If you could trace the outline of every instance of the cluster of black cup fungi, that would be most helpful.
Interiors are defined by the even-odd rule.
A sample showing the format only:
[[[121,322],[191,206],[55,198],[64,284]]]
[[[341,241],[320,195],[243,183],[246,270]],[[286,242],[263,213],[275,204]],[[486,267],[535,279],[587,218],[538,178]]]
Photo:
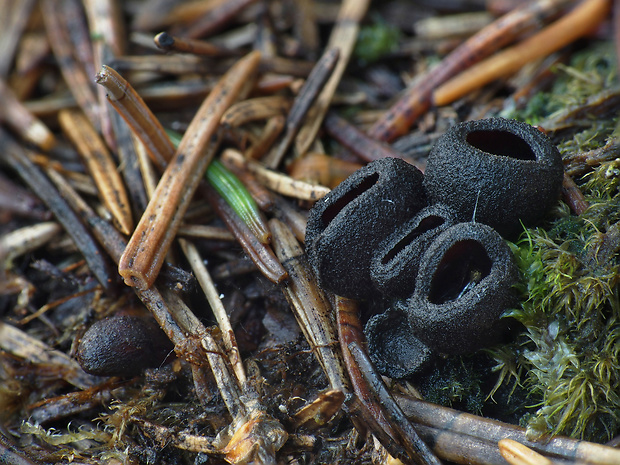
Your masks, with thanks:
[[[376,299],[378,294],[385,303],[383,311],[371,317],[364,328],[370,356],[380,372],[395,378],[405,378],[424,368],[438,354],[459,354],[473,351],[492,342],[498,331],[500,315],[514,303],[513,287],[519,276],[510,248],[503,239],[516,237],[523,227],[540,222],[558,199],[563,177],[562,157],[548,137],[536,128],[521,122],[498,117],[458,124],[445,133],[430,152],[425,173],[400,159],[388,158],[375,161],[357,171],[316,204],[310,213],[306,236],[306,250],[321,286],[330,292],[353,299]]]

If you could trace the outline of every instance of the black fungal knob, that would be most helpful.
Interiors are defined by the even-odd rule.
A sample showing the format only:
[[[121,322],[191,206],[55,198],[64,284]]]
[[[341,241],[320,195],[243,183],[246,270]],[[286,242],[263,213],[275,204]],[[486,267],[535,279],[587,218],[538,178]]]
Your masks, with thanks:
[[[77,352],[77,361],[85,371],[91,374],[103,376],[130,376],[139,374],[144,368],[154,368],[161,365],[172,350],[172,344],[161,329],[152,318],[137,316],[114,316],[96,322],[87,330],[79,344]]]
[[[520,220],[527,225],[533,225],[540,221],[558,199],[563,177],[563,167],[560,153],[547,136],[537,129],[525,123],[501,118],[492,118],[462,123],[451,128],[439,139],[429,155],[425,175],[425,184],[431,203],[445,203],[456,210],[460,221],[476,221],[490,225],[503,235],[512,236],[521,230]]]
[[[368,346],[369,355],[374,365],[379,372],[393,378],[406,378],[422,370],[434,359],[434,355],[430,348],[416,337],[404,312],[389,309],[385,312],[374,316],[366,324],[364,331]]]
[[[402,310],[406,313],[417,337],[435,351],[446,354],[457,354],[470,352],[493,342],[494,332],[501,314],[516,302],[512,286],[517,282],[518,272],[510,249],[499,234],[491,228],[480,223],[459,223],[447,229],[429,246],[421,260],[414,294],[404,302]]]
[[[379,243],[383,240],[399,225],[408,220],[427,204],[423,184],[423,175],[418,169],[400,159],[385,158],[373,162],[355,172],[317,203],[310,212],[305,240],[308,257],[316,273],[321,287],[342,296],[356,299],[369,297],[375,291],[371,283],[369,266],[372,254]]]
[[[379,248],[372,258],[370,269],[371,279],[378,290],[387,296],[404,298],[410,296],[414,289],[420,259],[427,248],[440,233],[457,222],[455,212],[450,208],[442,204],[436,204],[423,209],[380,244]]]

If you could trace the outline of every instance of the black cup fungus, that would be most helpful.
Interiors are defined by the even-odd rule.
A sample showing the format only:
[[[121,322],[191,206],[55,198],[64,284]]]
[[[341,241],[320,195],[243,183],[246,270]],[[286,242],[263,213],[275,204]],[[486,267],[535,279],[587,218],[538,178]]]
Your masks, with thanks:
[[[426,205],[426,196],[423,186],[423,175],[418,169],[402,160],[394,158],[385,158],[370,163],[355,172],[322,199],[318,201],[310,212],[305,239],[306,251],[322,288],[344,297],[360,299],[368,297],[375,292],[371,282],[369,269],[372,254],[379,243],[392,233],[395,228],[412,217]]]
[[[436,204],[424,208],[409,221],[404,224],[379,245],[377,251],[373,255],[370,268],[370,274],[374,285],[382,293],[391,297],[409,297],[414,289],[420,260],[424,252],[436,237],[443,231],[457,222],[455,212],[450,208],[442,204]]]
[[[456,210],[460,221],[477,221],[491,226],[504,236],[512,237],[522,230],[521,221],[526,225],[533,225],[540,221],[558,200],[563,177],[563,165],[559,151],[546,135],[534,127],[522,122],[500,118],[491,118],[461,123],[451,128],[439,138],[429,155],[425,175],[425,184],[431,203],[445,203]]]
[[[403,310],[407,315],[416,336],[434,350],[444,354],[460,354],[474,351],[492,342],[501,314],[515,303],[515,293],[513,287],[518,278],[518,272],[511,250],[498,233],[482,223],[459,223],[442,232],[425,252],[420,263],[415,291],[410,298],[403,302]]]

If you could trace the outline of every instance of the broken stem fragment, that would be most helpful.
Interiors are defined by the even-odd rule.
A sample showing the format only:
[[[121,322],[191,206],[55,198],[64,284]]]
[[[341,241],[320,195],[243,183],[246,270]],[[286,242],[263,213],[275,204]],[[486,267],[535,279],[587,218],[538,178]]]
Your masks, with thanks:
[[[203,103],[186,131],[174,157],[164,173],[119,263],[119,272],[128,285],[145,289],[153,284],[195,190],[212,158],[219,143],[218,129],[221,116],[240,94],[248,80],[256,72],[261,55],[257,52],[252,52],[237,62],[222,78]]]

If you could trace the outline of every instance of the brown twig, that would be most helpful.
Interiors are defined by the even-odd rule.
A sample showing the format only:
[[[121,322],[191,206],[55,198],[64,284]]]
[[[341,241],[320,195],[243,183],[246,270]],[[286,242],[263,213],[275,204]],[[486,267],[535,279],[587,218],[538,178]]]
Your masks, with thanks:
[[[334,71],[340,54],[339,49],[333,48],[327,50],[315,66],[296,97],[286,120],[286,129],[283,137],[279,145],[272,150],[265,158],[264,162],[267,167],[274,169],[279,165],[283,157],[299,130],[305,116],[321,90]]]
[[[609,13],[610,5],[609,0],[584,0],[580,5],[560,19],[536,34],[514,46],[470,67],[463,72],[439,87],[433,93],[432,100],[435,105],[440,106],[448,104],[476,89],[494,80],[512,73],[520,69],[524,64],[552,53],[590,32],[606,19]]]
[[[563,179],[561,192],[563,201],[568,205],[575,214],[580,215],[588,209],[590,205],[577,185],[572,178],[565,173]]]
[[[251,53],[241,60],[226,73],[201,106],[178,146],[175,156],[168,166],[119,263],[119,272],[128,285],[147,289],[154,281],[157,275],[191,199],[218,144],[217,130],[221,116],[239,94],[247,80],[255,72],[259,59],[259,53]]]
[[[170,52],[187,53],[195,55],[201,55],[213,57],[232,56],[240,55],[238,51],[224,48],[206,41],[180,37],[170,35],[166,32],[161,32],[155,36],[154,41],[157,46],[162,50]]]
[[[264,120],[277,116],[286,114],[291,105],[290,99],[280,95],[273,95],[275,96],[259,97],[238,102],[231,106],[222,117],[221,124],[225,127],[237,127],[253,121]]]
[[[369,131],[370,136],[379,140],[391,141],[397,137],[405,134],[411,125],[430,108],[433,90],[460,72],[514,40],[522,34],[539,26],[540,21],[554,15],[574,0],[545,0],[525,4],[502,17],[483,29],[466,41],[447,56],[435,67],[416,79],[406,92],[373,126]]]
[[[261,158],[273,145],[283,130],[285,125],[286,120],[284,116],[276,116],[269,119],[265,125],[260,138],[244,152],[245,157],[250,160],[256,160]]]
[[[296,141],[296,149],[300,155],[305,154],[314,140],[340,81],[351,56],[359,31],[359,24],[365,15],[370,3],[368,0],[344,0],[341,5],[337,21],[331,33],[326,49],[328,50],[334,48],[339,50],[339,60],[330,78],[325,85],[310,111],[309,116],[299,131]]]
[[[198,19],[183,35],[194,39],[211,35],[220,30],[240,12],[257,0],[229,0],[216,5],[206,13],[203,17]]]
[[[62,129],[76,147],[93,178],[103,202],[109,210],[121,232],[128,235],[133,231],[133,222],[130,204],[122,179],[118,173],[116,164],[103,142],[94,128],[82,113],[76,110],[63,110],[59,115],[59,121]]]
[[[35,4],[35,0],[27,0],[16,2],[9,0],[5,0],[0,3],[0,9],[3,13],[0,18],[0,48],[3,52],[0,56],[0,79],[4,79],[7,77],[14,58],[17,47],[32,11]]]
[[[104,65],[96,78],[96,82],[102,86],[108,91],[107,96],[109,102],[128,124],[134,133],[144,145],[150,158],[160,171],[163,171],[175,152],[174,146],[167,135],[163,127],[144,102],[140,96],[126,80],[111,67]]]
[[[86,260],[91,271],[105,289],[112,291],[116,283],[110,265],[93,239],[78,218],[45,175],[30,161],[28,152],[10,137],[4,130],[0,128],[0,144],[3,148],[0,157],[8,163],[47,206],[72,239]]]
[[[620,463],[620,450],[615,449],[599,444],[558,436],[541,441],[531,441],[527,439],[525,428],[461,412],[400,394],[396,394],[395,398],[402,409],[409,419],[417,425],[424,425],[437,431],[428,431],[434,435],[446,433],[446,444],[454,443],[454,438],[463,437],[463,440],[490,443],[497,452],[497,442],[503,439],[512,439],[544,455],[564,460],[585,461],[593,465],[608,465]],[[426,435],[420,428],[421,434]]]
[[[6,124],[25,140],[34,144],[46,151],[51,149],[56,143],[56,139],[50,130],[23,105],[16,97],[4,80],[0,78],[0,122]]]
[[[45,0],[40,3],[43,14],[44,23],[52,49],[63,77],[67,84],[77,103],[97,129],[100,127],[100,119],[99,115],[100,109],[94,90],[91,84],[91,80],[86,74],[85,70],[79,66],[74,56],[72,45],[67,34],[69,28],[58,7],[56,0]]]
[[[206,184],[202,186],[201,191],[207,198],[214,209],[235,237],[237,241],[262,274],[274,283],[280,283],[287,277],[287,273],[275,256],[269,246],[260,242],[251,232],[248,227],[224,200],[211,186]]]
[[[348,348],[354,361],[359,367],[359,371],[372,392],[376,397],[381,406],[384,413],[389,421],[391,426],[412,460],[416,463],[422,465],[441,465],[441,462],[424,441],[420,437],[401,409],[392,397],[380,376],[375,370],[370,360],[358,343],[355,341],[349,344]]]
[[[331,312],[331,306],[326,296],[316,284],[316,280],[309,264],[302,249],[289,228],[277,219],[271,219],[269,224],[273,234],[274,248],[277,256],[289,274],[289,279],[282,284],[282,289],[309,344],[320,363],[329,381],[331,389],[347,392],[349,385],[346,375],[343,361],[339,353],[336,349],[337,337]]]

